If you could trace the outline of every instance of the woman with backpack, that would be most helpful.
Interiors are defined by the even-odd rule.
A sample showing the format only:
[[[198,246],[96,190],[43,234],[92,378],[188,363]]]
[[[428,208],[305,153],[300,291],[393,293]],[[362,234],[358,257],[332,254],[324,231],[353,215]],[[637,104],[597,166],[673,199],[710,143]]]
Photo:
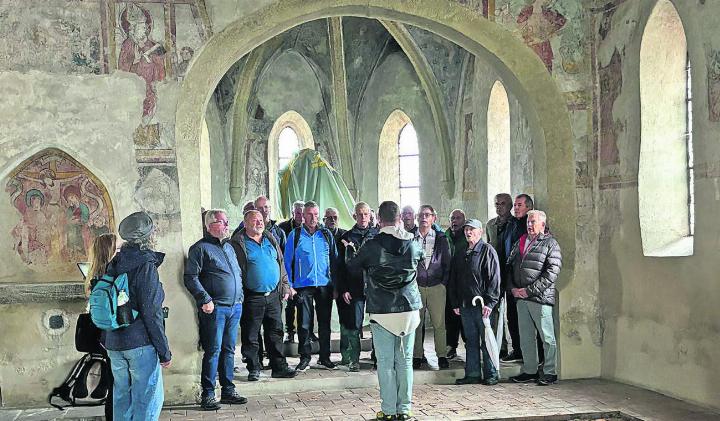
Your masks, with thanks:
[[[97,281],[105,274],[107,266],[116,253],[117,238],[115,234],[111,233],[99,235],[95,239],[90,254],[90,258],[91,264],[89,272],[85,280],[85,287],[86,293],[88,296]],[[107,370],[108,378],[108,392],[105,404],[105,414],[106,420],[113,421],[113,379],[111,370]],[[97,339],[101,344],[100,348],[103,352],[104,356],[108,358],[107,351],[105,348],[105,339],[104,335],[99,335]]]
[[[127,299],[136,317],[128,326],[106,332],[106,342],[114,379],[114,393],[113,399],[114,413],[117,419],[150,421],[159,419],[164,399],[163,382],[161,370],[170,366],[172,357],[164,330],[162,305],[165,297],[163,288],[158,275],[158,266],[163,262],[164,254],[153,251],[155,244],[155,226],[150,216],[144,212],[136,212],[125,218],[119,225],[119,236],[126,241],[107,267],[106,275],[116,278],[123,274],[127,276],[129,293]]]

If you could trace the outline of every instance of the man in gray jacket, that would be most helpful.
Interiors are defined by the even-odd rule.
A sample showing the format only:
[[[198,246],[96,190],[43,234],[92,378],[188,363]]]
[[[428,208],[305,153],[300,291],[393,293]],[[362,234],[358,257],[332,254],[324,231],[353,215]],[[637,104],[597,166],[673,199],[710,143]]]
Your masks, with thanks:
[[[550,233],[545,233],[546,221],[546,214],[538,210],[528,211],[527,232],[515,244],[508,259],[512,283],[510,292],[517,300],[517,306],[521,349],[523,353],[523,366],[520,374],[511,378],[514,382],[522,383],[535,381],[540,385],[548,385],[557,382],[556,361],[556,341],[554,332],[553,309],[555,302],[555,282],[561,268],[562,260],[560,246]],[[542,339],[544,351],[544,362],[543,373],[538,373],[538,360],[536,344],[536,335],[538,331]]]

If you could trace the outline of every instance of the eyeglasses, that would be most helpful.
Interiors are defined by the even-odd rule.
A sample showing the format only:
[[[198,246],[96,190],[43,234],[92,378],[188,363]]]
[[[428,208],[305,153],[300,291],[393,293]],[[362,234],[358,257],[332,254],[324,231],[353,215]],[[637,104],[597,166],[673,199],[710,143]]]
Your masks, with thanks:
[[[225,220],[217,220],[211,223],[212,224],[222,224],[226,226],[230,225],[229,224],[229,221]]]

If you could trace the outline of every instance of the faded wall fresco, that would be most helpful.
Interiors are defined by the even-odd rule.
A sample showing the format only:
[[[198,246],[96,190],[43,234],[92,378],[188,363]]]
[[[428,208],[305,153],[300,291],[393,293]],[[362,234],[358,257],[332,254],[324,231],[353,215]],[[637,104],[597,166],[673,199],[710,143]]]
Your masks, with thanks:
[[[613,115],[613,108],[617,99],[621,92],[623,83],[622,76],[622,60],[620,54],[616,48],[612,55],[610,62],[605,66],[600,67],[599,71],[600,87],[600,148],[599,155],[600,163],[604,165],[619,163],[619,152],[617,143],[619,131],[623,130],[622,122],[616,121]]]
[[[58,266],[63,266],[86,260],[93,240],[96,236],[110,231],[114,226],[112,206],[107,192],[102,184],[84,167],[68,155],[58,149],[49,149],[33,156],[22,164],[10,175],[6,188],[10,201],[18,212],[18,222],[11,232],[15,251],[26,264],[41,270],[51,270]]]
[[[713,50],[708,59],[708,96],[709,120],[713,122],[720,122],[720,50]]]

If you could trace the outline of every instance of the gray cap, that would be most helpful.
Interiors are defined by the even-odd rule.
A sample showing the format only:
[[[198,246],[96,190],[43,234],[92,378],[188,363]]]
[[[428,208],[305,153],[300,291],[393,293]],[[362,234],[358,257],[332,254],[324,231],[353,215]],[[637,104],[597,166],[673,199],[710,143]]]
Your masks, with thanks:
[[[136,241],[148,238],[152,233],[154,229],[154,224],[152,218],[146,212],[142,211],[133,213],[122,220],[119,226],[119,234],[121,238],[127,241]]]
[[[483,225],[482,225],[481,221],[480,221],[476,219],[469,219],[464,222],[463,227],[468,226],[479,229],[483,229]]]

